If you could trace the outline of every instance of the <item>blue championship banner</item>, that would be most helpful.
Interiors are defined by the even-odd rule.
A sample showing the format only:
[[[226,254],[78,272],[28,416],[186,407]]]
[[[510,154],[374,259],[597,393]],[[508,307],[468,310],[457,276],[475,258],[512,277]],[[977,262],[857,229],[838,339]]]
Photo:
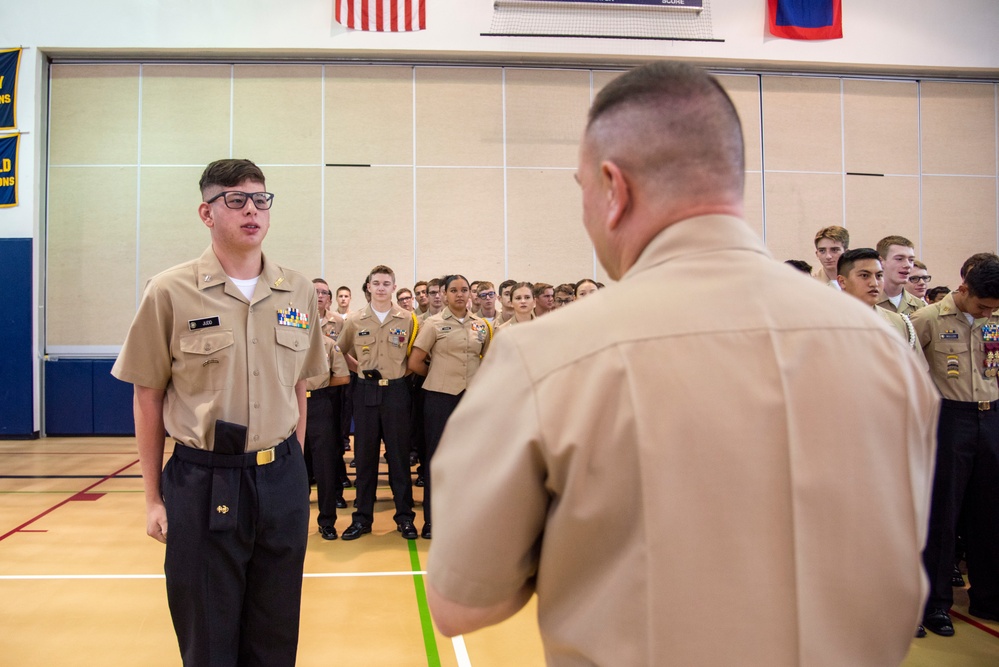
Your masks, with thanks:
[[[10,129],[16,127],[16,84],[21,48],[12,50],[0,51],[0,129]]]
[[[601,4],[599,5],[629,5],[652,6],[697,9],[703,9],[703,0],[535,0],[533,1],[572,3]]]
[[[17,193],[16,174],[19,134],[4,136],[0,136],[0,208],[17,206]]]

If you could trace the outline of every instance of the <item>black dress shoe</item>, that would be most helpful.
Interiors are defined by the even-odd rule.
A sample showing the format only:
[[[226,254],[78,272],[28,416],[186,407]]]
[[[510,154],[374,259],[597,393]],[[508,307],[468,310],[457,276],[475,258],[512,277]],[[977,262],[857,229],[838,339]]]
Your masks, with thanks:
[[[431,539],[432,527],[430,522],[425,523],[421,532],[421,537],[424,539]]]
[[[354,522],[342,533],[341,538],[346,541],[357,539],[364,534],[371,532],[371,527],[358,522]]]
[[[419,487],[424,487],[425,485],[424,479],[422,475],[418,475],[414,483],[414,486]]]
[[[320,526],[320,533],[323,539],[332,541],[338,538],[337,532],[333,526]]]
[[[952,574],[952,578],[951,583],[952,587],[957,587],[964,588],[966,584],[964,579],[958,567],[955,564]]]
[[[418,456],[416,452],[411,451],[409,455],[409,463],[411,467],[417,465],[418,461]]]
[[[352,482],[349,478],[345,478],[342,483],[342,487],[345,488],[349,488],[353,486]]]
[[[336,508],[340,509],[344,509],[348,507],[345,501],[342,497],[336,499],[336,503],[335,504]]]
[[[915,638],[924,638],[927,634],[925,629],[923,625],[918,625],[915,634]]]
[[[397,525],[397,531],[401,533],[403,538],[409,540],[413,540],[417,539],[418,535],[414,525],[411,521],[403,521]]]
[[[954,635],[954,627],[950,616],[947,609],[939,608],[931,608],[926,610],[923,620],[923,626],[928,630],[940,636],[949,637]]]
[[[352,468],[356,468],[356,460],[354,460],[352,459],[348,465],[348,467]]]

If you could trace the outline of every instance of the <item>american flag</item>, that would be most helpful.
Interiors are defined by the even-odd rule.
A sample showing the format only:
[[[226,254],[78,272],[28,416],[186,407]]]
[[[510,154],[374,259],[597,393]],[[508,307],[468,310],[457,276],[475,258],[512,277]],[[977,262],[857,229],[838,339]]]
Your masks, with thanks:
[[[351,29],[366,31],[400,32],[422,30],[426,28],[425,0],[335,0],[335,20],[342,25]]]

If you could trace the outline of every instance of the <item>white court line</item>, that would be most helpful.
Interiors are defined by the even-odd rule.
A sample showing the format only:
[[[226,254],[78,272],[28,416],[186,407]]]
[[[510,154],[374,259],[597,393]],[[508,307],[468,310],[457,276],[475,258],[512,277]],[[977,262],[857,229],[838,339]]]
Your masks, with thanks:
[[[164,579],[166,575],[160,574],[82,574],[78,575],[66,574],[56,574],[52,575],[0,575],[0,580],[91,580]],[[344,573],[305,573],[302,578],[333,578],[366,577],[401,576],[426,575],[426,571],[395,571],[391,572],[366,572]]]
[[[463,635],[459,635],[452,638],[453,645],[457,661],[458,667],[471,667],[471,664],[467,649],[463,639]]]

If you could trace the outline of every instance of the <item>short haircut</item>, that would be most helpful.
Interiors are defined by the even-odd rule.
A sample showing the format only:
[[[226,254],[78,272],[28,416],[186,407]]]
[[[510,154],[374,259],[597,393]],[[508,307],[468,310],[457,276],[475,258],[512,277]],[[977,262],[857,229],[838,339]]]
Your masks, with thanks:
[[[317,284],[319,283],[326,284],[328,287],[328,283],[325,279],[321,278],[315,278],[311,280],[313,284]]]
[[[508,279],[500,283],[498,291],[501,294],[508,287],[512,287],[517,284],[517,281]],[[533,292],[533,286],[532,289]]]
[[[336,294],[338,294],[342,291],[346,291],[350,296],[351,292],[350,288],[344,285],[340,285],[336,290]]]
[[[539,298],[544,291],[548,289],[553,289],[553,295],[554,293],[554,289],[552,285],[545,283],[533,283],[533,292],[535,299]]]
[[[968,258],[963,264],[960,270],[960,277],[963,279],[971,268],[978,263],[991,259],[999,259],[999,256],[993,253],[985,252],[977,253]]]
[[[945,295],[951,292],[950,288],[946,286],[938,286],[929,289],[926,293],[926,297],[927,301],[931,302],[936,299],[940,295]]]
[[[859,261],[864,260],[881,260],[881,256],[877,250],[870,248],[856,248],[858,249],[849,250],[840,255],[837,264],[837,275],[848,277],[855,264]]]
[[[820,229],[816,234],[814,241],[816,249],[820,240],[824,239],[828,239],[840,244],[843,246],[844,251],[849,248],[849,233],[845,227],[833,225]]]
[[[199,183],[199,187],[203,195],[208,188],[215,187],[233,187],[246,180],[265,184],[265,176],[259,167],[249,160],[245,159],[224,159],[212,162],[204,170]]]
[[[988,299],[999,299],[999,258],[988,258],[974,264],[964,277],[964,283],[967,287],[969,294],[974,297]]]
[[[439,278],[433,278],[427,282],[428,292],[430,287],[436,287],[440,288],[442,285],[442,280]]]
[[[571,296],[575,296],[575,284],[565,283],[558,285],[555,289],[555,294],[561,293],[570,295]]]
[[[386,274],[391,276],[394,283],[395,279],[394,271],[390,267],[383,265],[377,265],[369,272],[368,277],[365,284],[369,281],[372,276],[376,274]]]
[[[413,292],[408,288],[404,287],[399,289],[398,289],[396,293],[396,299],[398,300],[402,294],[407,293],[411,295],[412,297]]]
[[[904,247],[914,248],[914,244],[906,238],[898,235],[891,235],[883,238],[879,241],[876,247],[878,253],[882,259],[887,259],[889,248],[893,245],[906,246]]]
[[[928,270],[927,266],[921,261],[917,259],[918,260],[914,260],[914,264],[915,268],[918,268],[924,270]]]
[[[798,270],[811,275],[812,270],[812,266],[803,260],[790,259],[783,262],[789,265]]]
[[[586,129],[587,137],[596,141],[597,146],[608,152],[606,156],[645,178],[659,190],[682,192],[695,184],[697,188],[742,193],[745,169],[743,136],[739,116],[731,99],[716,79],[700,68],[676,61],[660,60],[631,70],[611,81],[597,94],[589,111]],[[605,127],[625,131],[611,133],[606,144],[601,136]]]
[[[477,281],[478,291],[488,288],[490,289],[494,289],[494,285],[491,281],[481,280]]]
[[[427,287],[427,281],[425,281],[421,280],[421,281],[416,282],[413,289],[415,294],[415,290],[421,286]]]

